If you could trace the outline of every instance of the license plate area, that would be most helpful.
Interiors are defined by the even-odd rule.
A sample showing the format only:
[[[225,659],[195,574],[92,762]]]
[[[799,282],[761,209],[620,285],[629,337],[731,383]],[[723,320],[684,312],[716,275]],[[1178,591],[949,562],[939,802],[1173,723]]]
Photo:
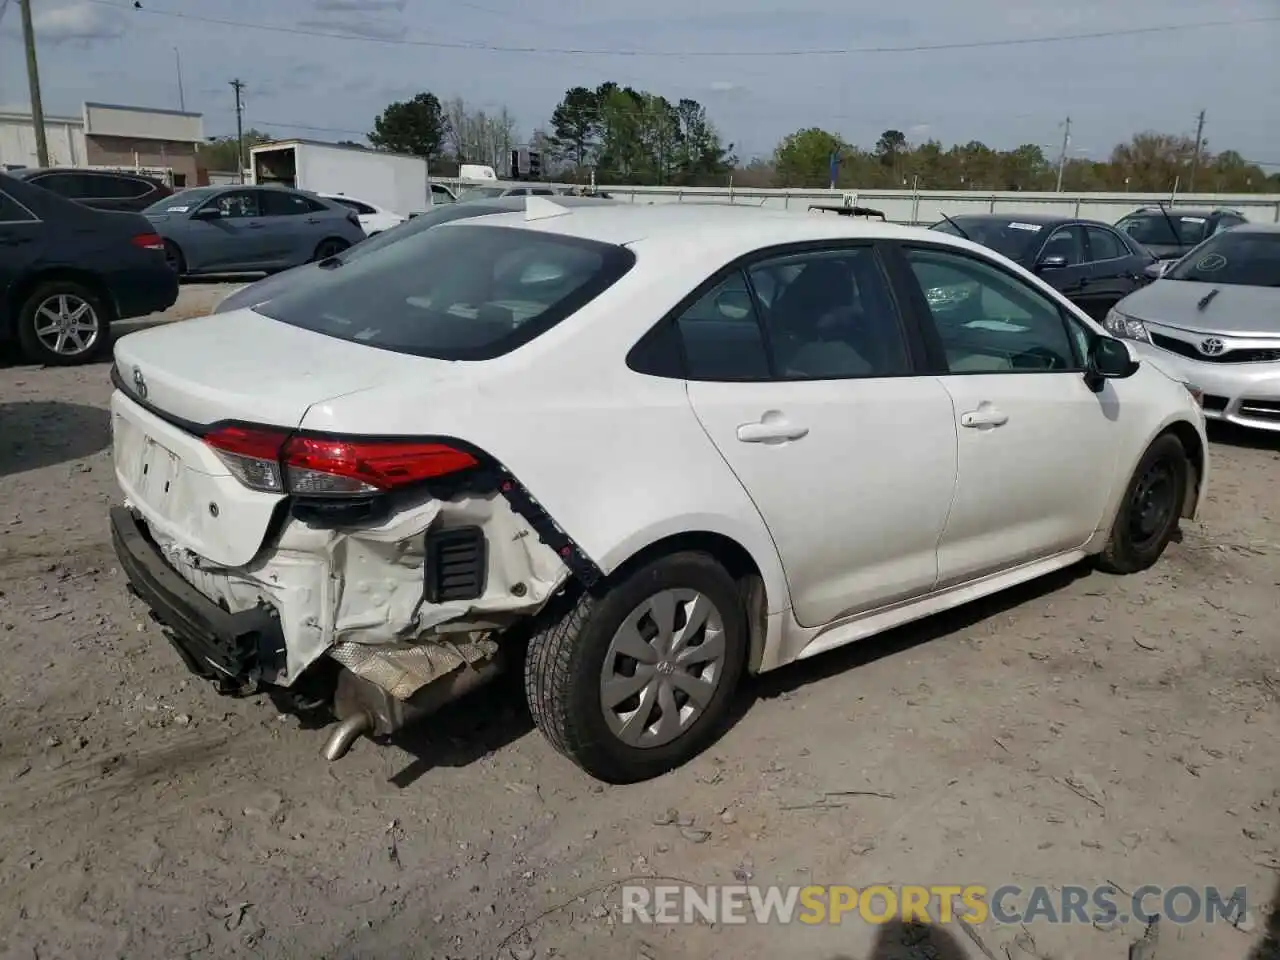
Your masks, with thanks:
[[[149,436],[143,435],[138,465],[135,470],[135,490],[139,499],[163,514],[168,514],[164,508],[171,498],[177,499],[180,492],[174,488],[181,482],[183,467],[180,457]]]

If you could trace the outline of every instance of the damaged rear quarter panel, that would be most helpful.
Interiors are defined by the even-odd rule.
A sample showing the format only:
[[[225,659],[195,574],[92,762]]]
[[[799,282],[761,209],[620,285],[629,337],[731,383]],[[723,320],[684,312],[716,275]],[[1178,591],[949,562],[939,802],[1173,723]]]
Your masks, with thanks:
[[[266,679],[287,687],[324,653],[339,643],[409,646],[435,632],[461,632],[503,625],[514,616],[535,613],[568,577],[568,569],[552,549],[543,544],[500,495],[493,493],[441,501],[428,498],[400,510],[381,524],[327,530],[290,518],[275,544],[247,566],[235,569],[202,567],[171,544],[163,547],[171,562],[203,593],[234,611],[251,609],[264,599],[278,611],[286,640],[286,675]],[[425,604],[425,535],[431,529],[480,525],[487,539],[487,572],[483,595],[471,601]]]

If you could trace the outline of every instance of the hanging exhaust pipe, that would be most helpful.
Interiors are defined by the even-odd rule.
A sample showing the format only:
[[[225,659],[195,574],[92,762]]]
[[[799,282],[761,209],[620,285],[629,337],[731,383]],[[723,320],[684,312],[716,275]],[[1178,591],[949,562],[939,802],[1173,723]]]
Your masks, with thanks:
[[[334,709],[340,721],[327,741],[323,752],[327,760],[334,761],[344,756],[359,737],[366,734],[377,737],[386,737],[407,726],[413,725],[499,676],[507,666],[507,659],[500,649],[489,659],[475,663],[466,663],[422,686],[408,701],[400,700],[381,687],[345,668],[339,674],[334,695]]]
[[[346,755],[359,737],[373,729],[374,725],[373,717],[367,712],[361,711],[346,718],[339,723],[325,744],[324,755],[327,760],[335,761]]]

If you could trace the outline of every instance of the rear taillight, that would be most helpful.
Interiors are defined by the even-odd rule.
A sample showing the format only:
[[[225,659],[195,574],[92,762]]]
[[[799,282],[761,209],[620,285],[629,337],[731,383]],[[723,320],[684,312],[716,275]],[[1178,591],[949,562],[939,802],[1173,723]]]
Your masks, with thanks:
[[[358,227],[362,227],[358,214],[353,211],[347,213],[346,217],[352,224]]]
[[[204,441],[242,484],[254,490],[279,493],[285,492],[280,460],[281,451],[288,437],[287,433],[264,428],[226,426],[215,430],[204,437]]]
[[[394,490],[468,469],[478,462],[472,454],[442,443],[419,441],[392,441],[295,435],[267,428],[228,426],[209,433],[204,440],[244,486],[265,492],[288,493],[306,497],[365,496]]]
[[[145,249],[160,251],[164,251],[164,242],[162,237],[153,233],[147,233],[134,236],[131,241],[133,245]]]

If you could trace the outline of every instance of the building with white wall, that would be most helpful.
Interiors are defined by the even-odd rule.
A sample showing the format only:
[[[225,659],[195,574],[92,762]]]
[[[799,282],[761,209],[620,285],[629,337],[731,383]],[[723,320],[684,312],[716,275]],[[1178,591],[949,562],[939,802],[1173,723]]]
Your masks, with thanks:
[[[86,101],[79,116],[57,116],[46,114],[44,123],[51,166],[102,167],[167,171],[176,187],[191,186],[199,182],[198,148],[205,140],[202,114]],[[0,166],[33,167],[38,165],[35,126],[29,110],[0,109]]]

